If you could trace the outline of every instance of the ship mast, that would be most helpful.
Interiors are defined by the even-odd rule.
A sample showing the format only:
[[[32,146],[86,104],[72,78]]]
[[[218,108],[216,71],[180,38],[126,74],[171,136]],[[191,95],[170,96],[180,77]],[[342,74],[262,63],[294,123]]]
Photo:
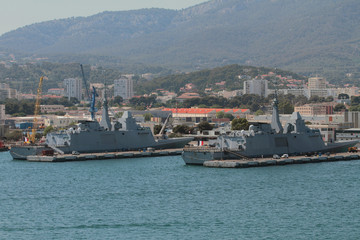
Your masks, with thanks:
[[[283,132],[283,128],[281,124],[278,109],[278,98],[277,85],[277,81],[275,77],[275,94],[273,102],[273,106],[272,117],[271,126],[276,132],[277,133],[281,133]]]
[[[104,127],[104,129],[111,131],[112,127],[108,111],[108,105],[106,91],[106,85],[105,83],[104,92],[103,108],[102,113],[102,118],[100,122],[100,126]]]

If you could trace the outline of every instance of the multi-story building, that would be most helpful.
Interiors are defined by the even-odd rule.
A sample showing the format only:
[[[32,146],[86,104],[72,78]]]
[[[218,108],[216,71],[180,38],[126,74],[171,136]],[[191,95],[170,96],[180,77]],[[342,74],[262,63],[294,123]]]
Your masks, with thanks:
[[[9,84],[4,83],[0,83],[0,100],[4,100],[8,98],[11,99],[17,98],[17,90],[15,89],[10,88],[9,85]]]
[[[71,97],[75,97],[76,98],[80,101],[82,98],[82,82],[80,79],[76,78],[67,78],[69,79],[64,79],[64,83],[65,95],[70,100]]]
[[[192,125],[196,123],[200,123],[201,121],[205,121],[212,122],[212,120],[216,118],[216,113],[219,112],[229,113],[235,117],[244,117],[251,112],[250,111],[249,109],[226,109],[204,108],[165,108],[161,111],[171,112],[174,120],[173,125],[178,125],[185,124]]]
[[[279,89],[277,90],[279,94],[285,94],[283,95],[291,94],[297,97],[298,96],[304,96],[308,98],[308,93],[307,89],[300,88],[298,89]],[[268,90],[268,95],[271,94],[273,94],[275,91],[271,89]]]
[[[295,107],[293,111],[298,112],[302,115],[306,116],[323,115],[328,115],[333,114],[333,110],[334,108],[333,104],[305,104],[307,105],[299,106]]]
[[[326,89],[308,89],[308,95],[310,99],[313,96],[323,97],[325,98],[329,96],[330,96],[328,90]]]
[[[114,80],[114,97],[119,96],[120,96],[125,100],[131,99],[134,95],[133,90],[133,81],[131,75],[126,75],[128,76],[122,76],[120,79]]]
[[[326,88],[326,79],[322,77],[313,77],[308,79],[308,97],[311,98],[312,96],[316,96],[323,97],[325,98],[329,96],[328,90]]]
[[[326,79],[322,77],[313,77],[308,79],[308,88],[311,89],[326,89]]]
[[[268,80],[260,79],[252,79],[254,80],[250,80],[244,81],[243,93],[246,94],[254,94],[259,95],[265,97],[268,95]]]
[[[65,109],[63,105],[40,105],[40,112],[44,113],[48,113],[63,112],[65,111]]]
[[[50,88],[52,89],[48,89],[48,94],[56,95],[61,96],[65,95],[64,94],[64,88]]]
[[[0,123],[4,122],[5,118],[6,118],[5,115],[5,106],[6,105],[2,104],[0,106]]]
[[[360,112],[350,111],[345,111],[344,116],[345,117],[344,122],[348,123],[352,123],[351,124],[353,128],[360,128]]]

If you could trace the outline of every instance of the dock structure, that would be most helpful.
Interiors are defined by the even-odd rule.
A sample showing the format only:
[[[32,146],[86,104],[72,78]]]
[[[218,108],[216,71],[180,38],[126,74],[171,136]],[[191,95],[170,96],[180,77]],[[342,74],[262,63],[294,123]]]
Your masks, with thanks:
[[[298,156],[293,157],[276,159],[270,158],[256,158],[248,160],[241,160],[243,159],[235,160],[213,160],[204,162],[203,166],[207,167],[216,168],[244,168],[257,167],[276,166],[294,164],[317,163],[326,162],[343,161],[358,160],[360,159],[360,155],[356,154],[348,153],[344,153],[340,154],[336,154],[317,156],[314,157]]]
[[[167,149],[165,150],[143,151],[114,152],[98,153],[90,153],[74,155],[70,154],[63,154],[51,156],[35,155],[31,156],[27,156],[27,161],[32,162],[66,162],[79,161],[96,160],[117,159],[134,158],[151,157],[170,156],[181,155],[183,149]]]

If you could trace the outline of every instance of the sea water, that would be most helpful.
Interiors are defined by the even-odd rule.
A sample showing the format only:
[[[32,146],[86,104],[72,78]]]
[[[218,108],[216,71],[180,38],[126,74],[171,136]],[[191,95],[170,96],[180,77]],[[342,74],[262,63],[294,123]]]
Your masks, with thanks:
[[[35,163],[23,161],[13,161],[8,153],[0,153],[0,239],[360,239],[360,161],[349,161],[239,169],[226,169],[186,166],[180,156],[166,157],[56,163]]]

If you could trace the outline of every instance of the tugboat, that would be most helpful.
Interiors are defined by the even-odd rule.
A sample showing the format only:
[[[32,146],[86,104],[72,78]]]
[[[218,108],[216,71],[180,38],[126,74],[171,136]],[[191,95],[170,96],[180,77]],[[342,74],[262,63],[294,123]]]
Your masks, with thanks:
[[[273,108],[271,124],[264,124],[250,125],[248,131],[232,131],[228,134],[220,135],[217,139],[209,141],[209,147],[194,147],[184,148],[182,155],[184,162],[189,165],[203,165],[204,161],[217,160],[242,159],[247,159],[257,157],[271,157],[275,155],[281,156],[285,154],[290,155],[302,155],[314,153],[323,153],[346,152],[348,148],[356,145],[359,141],[349,141],[329,143],[324,143],[320,131],[308,128],[298,112],[293,113],[289,122],[283,128],[280,122],[278,110],[278,105],[277,96],[275,93],[275,98],[273,102]]]

